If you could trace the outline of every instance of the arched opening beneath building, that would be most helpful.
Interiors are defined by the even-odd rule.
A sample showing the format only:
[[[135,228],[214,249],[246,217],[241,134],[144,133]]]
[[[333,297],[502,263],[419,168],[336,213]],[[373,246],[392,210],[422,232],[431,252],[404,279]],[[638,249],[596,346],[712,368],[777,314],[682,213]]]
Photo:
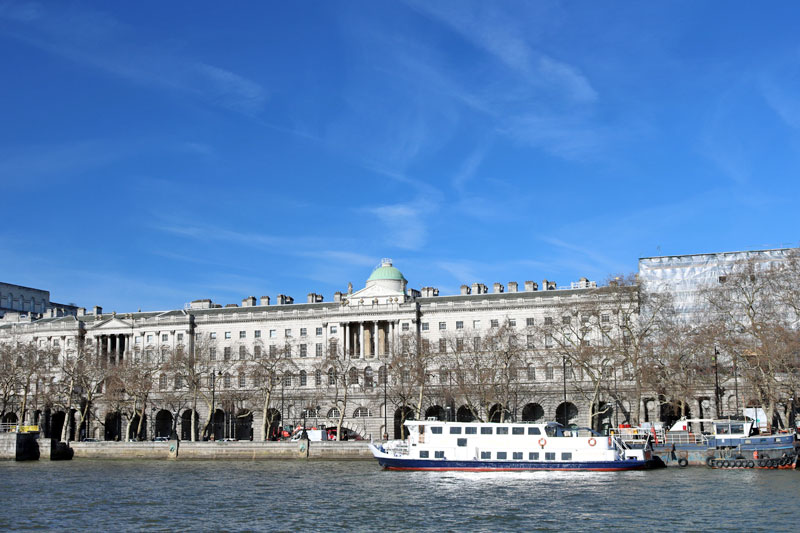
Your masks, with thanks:
[[[543,421],[544,415],[544,409],[540,404],[536,403],[528,403],[523,407],[522,414],[522,422],[536,422]]]
[[[660,420],[668,428],[683,417],[691,418],[691,411],[687,402],[679,400],[674,401],[662,401],[660,408]]]
[[[17,424],[18,420],[17,415],[12,412],[8,412],[3,415],[2,419],[2,423],[5,424]]]
[[[427,420],[431,418],[435,418],[437,420],[442,421],[446,421],[446,414],[445,410],[442,406],[434,405],[425,410],[425,419]]]
[[[155,421],[154,436],[156,438],[169,438],[172,431],[173,418],[171,412],[161,409],[156,415]]]
[[[458,408],[456,415],[456,422],[473,422],[475,419],[474,413],[472,411],[467,405],[463,405]]]
[[[128,439],[134,441],[147,439],[148,421],[146,413],[142,419],[138,413],[133,418],[131,422],[128,434]]]
[[[106,413],[104,424],[104,439],[107,441],[119,441],[122,434],[122,417],[120,412]]]
[[[394,439],[405,439],[408,435],[408,431],[404,424],[406,420],[414,420],[414,411],[408,406],[396,409],[394,416]]]
[[[51,411],[48,406],[44,411],[40,420],[41,428],[43,434],[45,438],[52,438],[52,415]]]
[[[33,425],[35,425],[40,426],[41,422],[41,418],[42,412],[41,410],[35,410],[33,414]],[[41,431],[41,426],[40,429]]]
[[[224,411],[220,409],[216,409],[212,416],[209,434],[209,440],[221,440],[225,438],[225,415]]]
[[[602,401],[600,401],[592,406],[592,429],[604,434],[608,434],[609,430],[613,428],[613,409],[612,404]]]
[[[501,404],[497,403],[490,407],[489,412],[489,422],[499,423],[502,422],[507,422],[511,420],[511,412]]]
[[[562,403],[557,406],[555,414],[557,422],[567,427],[574,425],[577,421],[579,413],[577,407],[570,402]]]
[[[58,411],[51,416],[51,429],[50,434],[53,439],[61,440],[64,427],[67,423],[67,439],[71,441],[75,439],[75,428],[74,417],[68,417],[64,411]],[[70,414],[74,414],[74,410],[72,410]]]
[[[268,431],[267,435],[269,440],[279,440],[282,424],[282,417],[280,411],[274,408],[269,408],[265,414],[268,427]]]
[[[233,438],[237,440],[253,440],[253,433],[252,429],[253,417],[252,411],[245,409],[240,409],[235,418]]]
[[[194,414],[195,428],[195,440],[197,440],[199,433],[199,418],[198,414],[190,409],[186,409],[181,416],[181,431],[180,429],[181,440],[192,441],[192,417]]]

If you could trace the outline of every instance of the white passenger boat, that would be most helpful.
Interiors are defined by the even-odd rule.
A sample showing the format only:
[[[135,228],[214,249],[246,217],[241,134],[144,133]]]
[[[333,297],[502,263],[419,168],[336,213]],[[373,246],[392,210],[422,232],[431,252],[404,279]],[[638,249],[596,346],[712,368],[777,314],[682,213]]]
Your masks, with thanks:
[[[664,465],[660,460],[652,458],[649,450],[629,448],[620,438],[601,435],[587,428],[566,428],[556,423],[537,424],[523,423],[469,423],[430,421],[408,421],[404,424],[408,430],[408,439],[391,441],[383,444],[370,444],[370,450],[383,468],[391,470],[480,471],[569,470],[610,471],[650,469]]]

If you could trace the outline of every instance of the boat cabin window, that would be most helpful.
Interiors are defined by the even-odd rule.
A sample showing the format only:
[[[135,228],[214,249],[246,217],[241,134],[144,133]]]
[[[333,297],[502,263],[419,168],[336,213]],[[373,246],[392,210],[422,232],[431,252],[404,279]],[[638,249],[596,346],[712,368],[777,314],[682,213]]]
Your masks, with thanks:
[[[555,458],[556,454],[553,452],[546,452],[545,455],[545,460],[551,461],[555,460]]]
[[[477,427],[473,427],[465,427],[465,434],[477,434]]]
[[[432,427],[431,428],[431,433],[434,434],[442,434],[442,427],[440,426],[434,426]]]
[[[539,460],[539,452],[529,452],[528,460]]]
[[[507,452],[497,452],[497,459],[500,460],[506,460],[507,458]]]
[[[570,452],[565,452],[561,454],[561,460],[571,460],[572,458],[572,453]]]
[[[461,434],[462,430],[463,429],[459,426],[453,426],[449,428],[450,430],[450,434]]]
[[[481,427],[481,434],[484,435],[490,435],[493,433],[492,429],[494,428],[490,427]]]
[[[501,435],[507,435],[508,433],[508,427],[497,427],[496,434]]]
[[[424,425],[420,425],[419,428],[419,432],[420,434],[424,434],[425,432],[425,427]]]
[[[524,433],[525,428],[521,427],[513,427],[512,430],[512,434],[515,435],[523,435]]]
[[[528,427],[527,430],[528,430],[527,433],[529,435],[540,435],[541,433],[540,428],[536,427]]]
[[[550,437],[555,437],[557,433],[557,427],[553,426],[546,426],[545,431],[546,435]]]
[[[444,459],[444,451],[435,451],[435,458]]]
[[[522,460],[523,458],[523,453],[521,452],[513,452],[513,459],[516,460]]]
[[[731,427],[731,433],[734,434],[740,434],[744,433],[744,428],[743,424],[732,424]]]
[[[457,446],[462,447],[466,447],[467,445],[467,439],[465,438],[458,438],[457,441]]]
[[[482,451],[481,454],[481,459],[491,459],[491,452],[486,451]]]
[[[419,453],[419,457],[422,458],[429,458],[429,451],[426,450],[424,451],[421,450]]]

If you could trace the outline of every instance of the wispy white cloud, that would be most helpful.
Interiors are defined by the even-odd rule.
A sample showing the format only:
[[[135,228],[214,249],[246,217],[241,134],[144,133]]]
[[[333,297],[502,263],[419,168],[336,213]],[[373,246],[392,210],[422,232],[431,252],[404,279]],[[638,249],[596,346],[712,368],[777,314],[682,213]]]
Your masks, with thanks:
[[[409,250],[417,250],[424,246],[427,240],[427,227],[426,218],[432,206],[423,200],[412,203],[402,203],[370,207],[363,209],[369,213],[375,215],[384,226],[383,237],[386,246],[392,246]]]
[[[256,114],[262,110],[267,98],[266,90],[256,82],[224,68],[184,56],[165,43],[141,43],[136,40],[131,29],[106,13],[75,8],[62,4],[51,4],[45,7],[39,4],[23,4],[0,10],[0,17],[13,23],[4,28],[3,34],[79,64],[149,87],[169,90],[192,95],[209,104],[226,108],[245,114]]]

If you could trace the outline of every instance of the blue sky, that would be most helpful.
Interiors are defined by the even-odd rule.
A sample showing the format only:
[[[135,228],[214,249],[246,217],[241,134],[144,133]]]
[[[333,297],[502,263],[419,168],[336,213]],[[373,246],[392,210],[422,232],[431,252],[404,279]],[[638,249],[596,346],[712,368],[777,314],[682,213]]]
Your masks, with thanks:
[[[81,3],[0,3],[0,281],[49,289],[54,300],[118,311],[172,309],[198,297],[236,304],[245,296],[289,294],[302,303],[309,291],[331,296],[351,282],[359,289],[382,257],[392,257],[413,287],[434,286],[453,294],[461,284],[551,279],[566,284],[583,276],[602,281],[610,274],[636,271],[638,257],[797,245],[800,153],[800,8],[797,3],[707,2],[450,2],[449,1],[243,2],[234,5],[207,2]]]

